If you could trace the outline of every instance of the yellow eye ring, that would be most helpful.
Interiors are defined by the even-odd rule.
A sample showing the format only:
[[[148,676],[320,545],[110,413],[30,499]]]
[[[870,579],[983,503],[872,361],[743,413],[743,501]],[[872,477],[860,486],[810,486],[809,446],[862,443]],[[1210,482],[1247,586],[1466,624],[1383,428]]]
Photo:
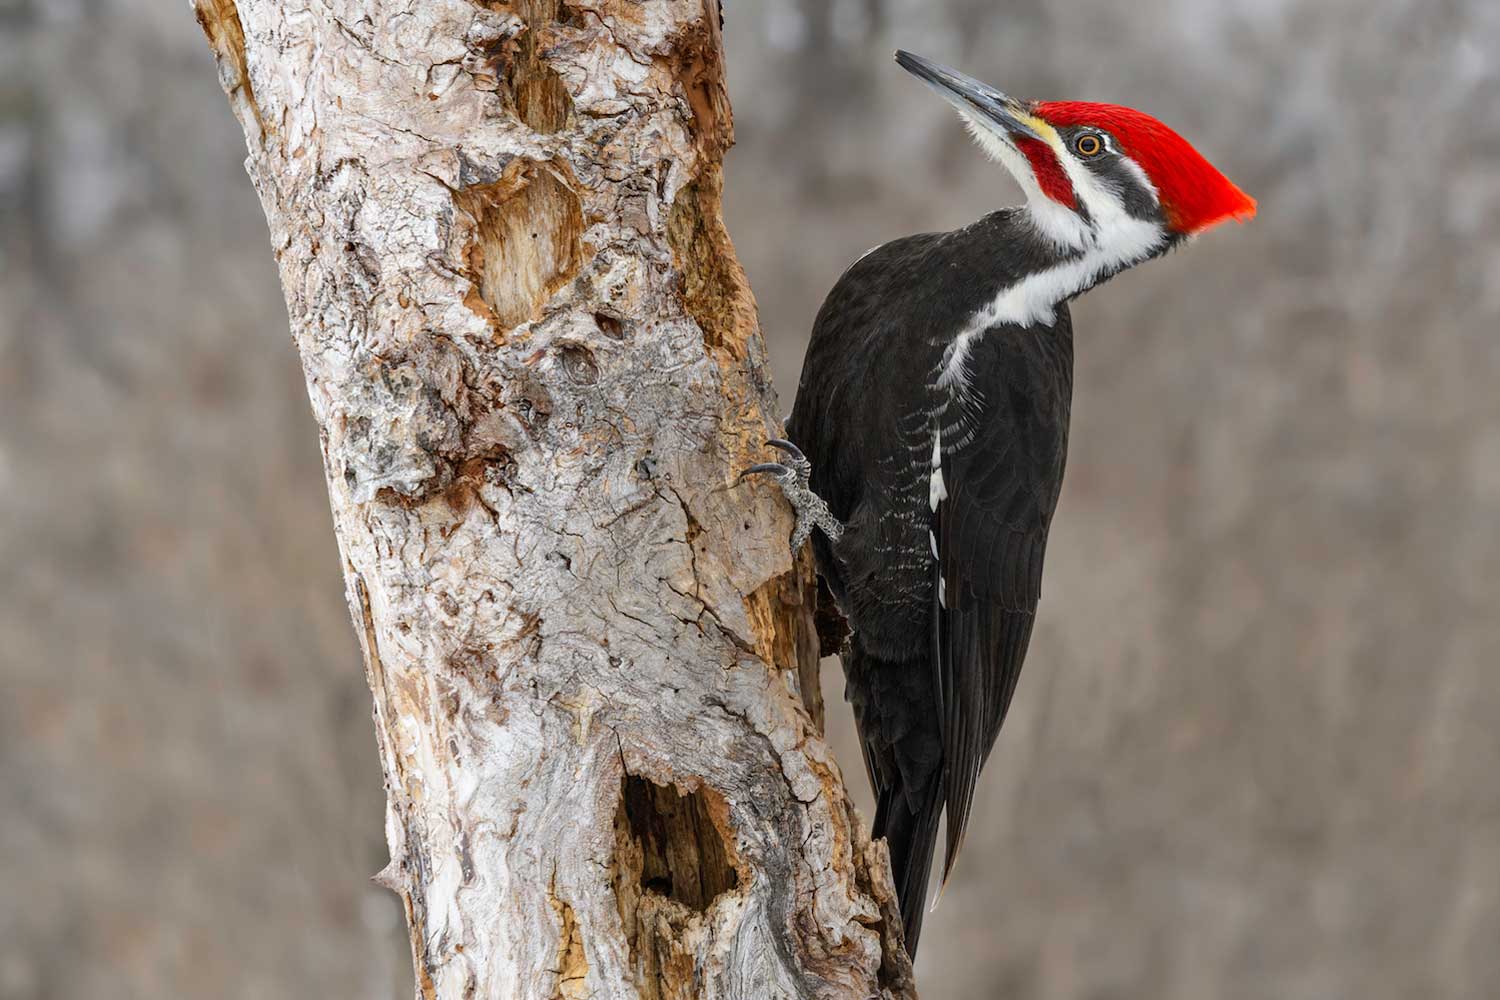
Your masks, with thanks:
[[[1081,156],[1090,157],[1095,156],[1103,150],[1104,146],[1099,136],[1091,133],[1086,133],[1075,139],[1075,149]]]

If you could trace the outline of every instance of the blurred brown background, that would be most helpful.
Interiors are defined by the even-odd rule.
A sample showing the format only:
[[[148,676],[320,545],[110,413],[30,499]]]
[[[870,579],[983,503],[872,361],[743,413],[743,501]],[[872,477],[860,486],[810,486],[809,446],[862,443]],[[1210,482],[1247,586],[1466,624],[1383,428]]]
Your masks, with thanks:
[[[1500,6],[1490,0],[1085,0],[729,0],[727,26],[740,144],[729,162],[729,222],[759,298],[786,407],[813,312],[844,266],[869,246],[912,231],[957,226],[1019,196],[938,101],[889,63],[897,44],[956,64],[1014,93],[1132,103],[1173,123],[1261,202],[1261,217],[1119,279],[1081,302],[1073,456],[1051,548],[1044,608],[1018,700],[983,781],[963,863],[926,936],[919,971],[925,1000],[956,998],[1492,998],[1500,988]],[[241,166],[244,150],[193,17],[181,0],[0,0],[0,999],[411,996],[397,905],[365,880],[384,863],[381,790],[364,680],[344,605],[316,445],[260,211]],[[825,676],[835,741],[851,785],[868,800],[835,665]]]

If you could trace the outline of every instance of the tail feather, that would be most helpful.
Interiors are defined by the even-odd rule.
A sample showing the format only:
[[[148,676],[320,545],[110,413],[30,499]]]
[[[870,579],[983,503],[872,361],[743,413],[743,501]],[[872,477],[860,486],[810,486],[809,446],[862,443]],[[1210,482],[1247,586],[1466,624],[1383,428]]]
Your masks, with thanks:
[[[872,833],[887,840],[894,883],[901,911],[905,944],[908,955],[914,960],[926,909],[925,902],[935,849],[942,806],[941,783],[934,780],[917,801],[916,810],[912,808],[913,798],[906,795],[899,785],[888,789],[880,798]]]
[[[872,836],[887,839],[908,954],[914,956],[925,910],[926,896],[944,802],[942,748],[930,666],[925,656],[885,658],[868,653],[855,641],[845,658],[846,694],[858,720],[865,763],[878,801]]]

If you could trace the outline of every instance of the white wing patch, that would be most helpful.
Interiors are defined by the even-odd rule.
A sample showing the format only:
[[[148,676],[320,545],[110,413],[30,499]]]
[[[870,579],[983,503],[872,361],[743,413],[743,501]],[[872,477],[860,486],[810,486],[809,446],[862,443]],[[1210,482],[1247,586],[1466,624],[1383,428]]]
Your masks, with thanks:
[[[936,513],[941,500],[946,499],[948,495],[942,473],[941,432],[935,428],[933,438],[933,447],[929,485],[929,502],[931,511]]]
[[[942,440],[940,427],[935,426],[933,432],[933,446],[931,458],[929,501],[932,512],[936,513],[942,500],[947,499],[948,495],[942,472]],[[946,609],[945,583],[941,571],[938,575],[938,599],[940,607]],[[934,560],[941,562],[935,536],[929,529],[929,541]]]

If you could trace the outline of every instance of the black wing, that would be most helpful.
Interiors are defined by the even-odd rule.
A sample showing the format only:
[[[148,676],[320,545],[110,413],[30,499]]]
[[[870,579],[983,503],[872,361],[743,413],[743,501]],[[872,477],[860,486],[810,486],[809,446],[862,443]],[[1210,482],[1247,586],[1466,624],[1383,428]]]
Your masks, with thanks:
[[[942,733],[947,824],[945,882],[962,843],[977,777],[1004,721],[1028,646],[1040,594],[1043,560],[1049,527],[1060,489],[1066,455],[1072,360],[1071,327],[1064,309],[1053,328],[996,327],[976,340],[967,368],[972,375],[965,418],[952,420],[946,429],[942,471],[944,496],[933,517],[940,583],[934,598],[934,663]]]

